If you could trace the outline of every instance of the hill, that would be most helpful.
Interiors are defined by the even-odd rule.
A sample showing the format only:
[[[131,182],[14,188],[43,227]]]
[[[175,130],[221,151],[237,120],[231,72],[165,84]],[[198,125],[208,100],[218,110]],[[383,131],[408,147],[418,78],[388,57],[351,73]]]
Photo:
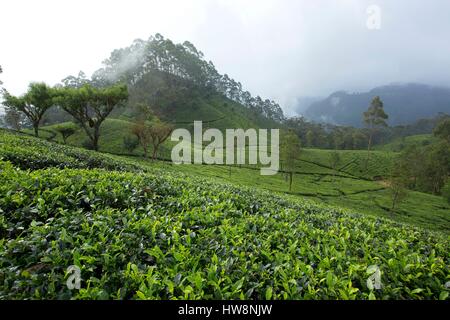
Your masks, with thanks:
[[[422,84],[396,84],[394,85],[388,85],[375,88],[368,92],[356,93],[348,93],[343,91],[335,92],[325,99],[317,102],[312,103],[304,113],[306,117],[316,121],[359,127],[363,126],[362,119],[362,113],[366,111],[371,101],[375,96],[379,96],[384,104],[384,108],[389,117],[388,123],[392,126],[410,124],[422,118],[430,118],[434,117],[439,113],[450,113],[450,88],[440,87],[435,87]]]
[[[76,76],[69,76],[62,80],[63,84],[70,87],[80,87],[87,83],[97,87],[102,87],[110,85],[119,81],[128,84],[129,98],[124,108],[114,110],[110,117],[118,119],[130,120],[142,115],[142,106],[149,107],[154,115],[169,123],[179,126],[189,127],[195,119],[213,123],[214,127],[219,129],[232,128],[269,128],[280,127],[284,117],[282,109],[276,102],[256,96],[252,96],[250,92],[244,90],[242,84],[232,79],[226,74],[220,74],[211,61],[206,61],[202,52],[198,50],[195,46],[187,41],[177,44],[157,33],[146,40],[136,39],[130,46],[114,50],[108,59],[104,60],[102,67],[93,73],[89,80],[82,71]],[[67,115],[61,110],[54,106],[43,121],[44,125],[68,121]]]
[[[0,234],[3,245],[0,260],[3,281],[0,287],[0,297],[12,299],[201,299],[445,299],[449,296],[446,288],[449,245],[448,238],[438,233],[315,203],[296,197],[224,183],[215,178],[203,178],[127,159],[59,145],[30,137],[8,133],[0,130],[0,205],[1,209]],[[81,270],[83,280],[79,291],[70,291],[65,284],[66,267],[76,264]],[[367,279],[378,267],[381,271],[382,290],[374,290],[368,284]],[[106,166],[114,172],[96,168]]]

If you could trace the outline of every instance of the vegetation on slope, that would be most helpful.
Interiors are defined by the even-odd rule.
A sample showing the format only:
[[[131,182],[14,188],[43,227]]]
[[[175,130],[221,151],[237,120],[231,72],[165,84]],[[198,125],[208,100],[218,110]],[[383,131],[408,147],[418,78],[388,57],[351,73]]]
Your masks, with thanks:
[[[44,141],[25,135],[13,134],[0,131],[0,145],[5,147],[0,150],[0,156],[18,166],[22,168],[44,168],[48,166],[60,166],[60,161],[66,168],[95,168],[120,169],[125,165],[124,169],[131,170],[151,171],[158,167],[165,172],[170,172],[174,174],[186,174],[207,177],[214,181],[230,183],[304,198],[308,198],[320,203],[325,203],[349,209],[356,212],[388,218],[396,221],[429,229],[442,231],[446,233],[450,232],[450,218],[448,214],[450,206],[442,197],[416,192],[412,192],[398,207],[394,213],[389,209],[390,195],[384,181],[375,182],[357,177],[360,169],[353,171],[349,165],[341,171],[333,171],[329,163],[329,157],[332,151],[324,150],[307,149],[303,150],[294,175],[291,192],[283,171],[274,176],[261,176],[256,168],[233,166],[197,165],[186,165],[178,166],[163,162],[150,162],[139,157],[129,157],[124,164],[125,158],[109,155],[99,154],[72,147],[67,147]],[[384,162],[389,160],[389,153],[375,151],[373,155],[369,167],[375,174],[388,166]],[[365,152],[351,151],[338,151],[343,159],[357,157],[360,153],[360,166],[362,166],[365,158]],[[101,162],[101,159],[113,159],[115,164],[111,167]],[[341,166],[345,167],[346,161],[342,161]]]
[[[26,144],[35,144],[25,149],[13,149],[18,154],[34,148],[35,153],[9,159],[16,165],[25,168],[58,167],[29,171],[15,168],[10,162],[0,161],[1,242],[0,261],[1,275],[0,297],[4,298],[147,299],[179,298],[252,299],[422,299],[447,299],[449,292],[445,285],[449,280],[449,239],[439,234],[377,218],[354,214],[291,197],[229,185],[220,182],[146,166],[119,158],[49,143],[29,137],[2,133],[2,151],[21,140]],[[72,292],[66,288],[66,270],[71,264],[82,268],[82,290]],[[377,265],[381,271],[381,289],[374,289],[368,278]],[[85,164],[94,168],[91,159],[97,159],[98,165],[123,170],[110,172],[99,169],[67,169]],[[37,163],[44,152],[56,156],[53,162],[48,160]],[[80,163],[66,159],[79,151]],[[138,175],[127,170],[142,170]]]

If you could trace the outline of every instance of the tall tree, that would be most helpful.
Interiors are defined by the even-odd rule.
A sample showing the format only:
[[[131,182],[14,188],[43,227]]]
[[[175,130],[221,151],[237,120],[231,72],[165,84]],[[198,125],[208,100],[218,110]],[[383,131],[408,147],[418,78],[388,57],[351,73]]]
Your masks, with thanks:
[[[24,114],[20,112],[16,109],[14,108],[6,107],[5,111],[4,120],[5,124],[9,127],[17,131],[20,131],[26,120]]]
[[[284,161],[284,165],[283,167],[284,171],[288,174],[289,178],[289,191],[292,191],[293,176],[296,169],[296,163],[300,156],[301,150],[301,143],[299,138],[295,132],[291,129],[290,129],[282,135],[283,140],[282,143],[282,157]]]
[[[333,181],[338,170],[337,169],[338,167],[341,162],[341,158],[339,152],[336,150],[334,150],[334,151],[330,153],[330,159],[329,157],[330,164],[333,170]]]
[[[378,95],[373,99],[367,111],[363,113],[363,118],[365,123],[369,130],[368,135],[368,153],[366,161],[366,169],[367,171],[368,163],[370,158],[370,154],[372,143],[373,136],[377,129],[381,127],[387,127],[386,119],[388,119],[388,115],[384,112],[383,103]]]
[[[399,157],[393,164],[390,171],[390,175],[388,179],[388,186],[391,198],[391,215],[395,214],[395,211],[398,206],[408,195],[407,188],[410,181],[410,176],[411,172],[410,169],[409,164],[404,161]]]
[[[152,159],[156,160],[160,146],[168,139],[173,130],[173,126],[160,121],[154,121],[151,123],[142,120],[133,125],[131,132],[138,138],[139,144],[143,147],[144,151],[144,157],[148,157],[148,151],[150,144],[152,147]]]
[[[57,92],[57,96],[55,100],[66,112],[73,116],[86,133],[94,150],[98,151],[99,147],[100,127],[103,122],[114,109],[124,104],[128,98],[128,93],[127,86],[122,84],[118,84],[103,88],[96,88],[89,84],[85,84],[80,88],[69,87],[59,88]]]
[[[48,86],[44,83],[30,83],[28,90],[23,96],[14,96],[5,91],[3,95],[4,100],[3,104],[9,108],[13,108],[23,113],[31,123],[34,129],[34,133],[36,137],[39,135],[39,126],[45,112],[54,105],[54,89]]]
[[[314,132],[312,130],[308,130],[306,134],[306,139],[307,147],[311,148],[312,147],[314,146]]]

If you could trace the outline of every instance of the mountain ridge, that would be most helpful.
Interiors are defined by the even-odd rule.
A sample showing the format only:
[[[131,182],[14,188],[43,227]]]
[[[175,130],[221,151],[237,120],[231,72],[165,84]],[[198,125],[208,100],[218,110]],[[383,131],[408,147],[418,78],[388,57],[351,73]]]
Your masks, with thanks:
[[[388,125],[403,125],[410,124],[422,118],[429,118],[435,116],[440,113],[450,113],[450,88],[442,86],[436,86],[419,83],[394,83],[386,85],[379,86],[365,92],[349,93],[343,90],[337,91],[331,94],[326,98],[320,101],[312,103],[304,112],[304,116],[314,121],[330,123],[338,125],[345,125],[359,127],[363,126],[362,114],[368,107],[373,97],[378,96],[383,100],[385,111],[389,116]]]

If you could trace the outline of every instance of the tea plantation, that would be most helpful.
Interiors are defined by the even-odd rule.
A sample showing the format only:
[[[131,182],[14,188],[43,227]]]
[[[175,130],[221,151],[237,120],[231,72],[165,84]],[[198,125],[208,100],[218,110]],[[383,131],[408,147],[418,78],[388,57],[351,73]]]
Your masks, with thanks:
[[[138,161],[63,146],[0,130],[0,299],[294,299],[448,299],[450,291],[450,243],[448,235],[375,217],[353,213],[340,208],[319,204],[297,197],[229,184],[218,180],[142,164]],[[75,265],[81,269],[81,290],[69,290],[67,286],[67,267]],[[370,278],[377,269],[381,271],[379,288]]]

